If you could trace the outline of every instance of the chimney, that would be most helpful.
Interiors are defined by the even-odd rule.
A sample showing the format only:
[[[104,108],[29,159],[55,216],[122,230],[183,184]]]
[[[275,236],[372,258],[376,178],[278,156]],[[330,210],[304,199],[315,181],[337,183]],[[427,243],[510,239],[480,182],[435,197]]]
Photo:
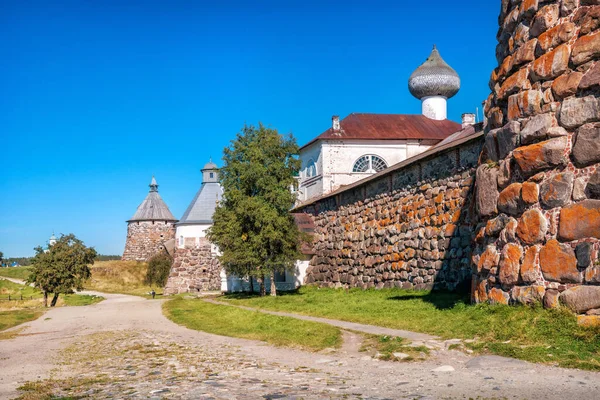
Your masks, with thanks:
[[[463,129],[473,125],[476,123],[476,118],[475,114],[471,113],[465,113],[463,114],[462,115],[462,127]]]
[[[334,132],[339,132],[341,129],[340,125],[340,121],[339,116],[335,115],[333,116],[332,117],[332,128]]]

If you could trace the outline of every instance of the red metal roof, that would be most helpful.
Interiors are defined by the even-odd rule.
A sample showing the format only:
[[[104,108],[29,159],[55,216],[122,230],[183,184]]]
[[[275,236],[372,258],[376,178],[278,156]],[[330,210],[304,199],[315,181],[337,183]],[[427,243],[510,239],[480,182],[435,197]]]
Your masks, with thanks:
[[[330,128],[301,148],[306,147],[318,140],[336,139],[341,140],[348,139],[371,140],[405,140],[412,139],[435,140],[442,140],[461,129],[461,124],[448,120],[433,120],[422,115],[390,114],[352,113],[340,121],[341,130],[335,131]]]

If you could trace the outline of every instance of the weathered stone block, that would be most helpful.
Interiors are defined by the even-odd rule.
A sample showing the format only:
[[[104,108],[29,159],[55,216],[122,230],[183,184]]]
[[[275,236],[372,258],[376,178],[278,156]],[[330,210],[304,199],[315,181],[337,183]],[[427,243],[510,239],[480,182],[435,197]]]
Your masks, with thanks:
[[[542,184],[540,190],[540,203],[547,208],[551,208],[560,207],[566,204],[571,198],[573,188],[574,176],[572,172],[565,172],[556,174]]]
[[[523,203],[527,206],[532,205],[538,202],[539,194],[539,186],[534,182],[528,182],[523,183],[521,191],[521,196]]]
[[[539,37],[538,45],[540,49],[543,53],[547,52],[549,49],[554,48],[560,45],[569,41],[576,33],[577,29],[574,23],[567,21],[552,28],[547,31],[542,33]]]
[[[541,106],[543,98],[543,93],[539,90],[526,90],[513,95],[508,98],[508,105],[507,116],[510,121],[520,118],[524,118],[538,114],[542,111]]]
[[[517,228],[517,235],[522,242],[530,245],[542,242],[545,237],[548,227],[547,220],[539,209],[532,209],[525,212],[520,219]]]
[[[560,100],[567,97],[575,95],[577,91],[582,78],[583,78],[583,73],[579,72],[573,72],[571,73],[562,75],[555,79],[552,84],[552,90],[554,94],[555,99]]]
[[[525,145],[533,143],[540,140],[544,140],[548,138],[548,132],[551,128],[559,126],[556,118],[553,114],[547,113],[549,114],[540,114],[532,117],[526,124],[520,133],[521,140],[521,144]]]
[[[522,183],[514,183],[510,185],[499,194],[499,196],[497,205],[499,212],[505,213],[511,215],[519,215],[523,207],[521,197]]]
[[[560,121],[563,126],[568,129],[573,129],[590,122],[594,122],[600,120],[600,101],[594,96],[591,95],[583,98],[571,98],[565,99],[561,107],[560,114]]]
[[[504,159],[514,148],[518,146],[519,142],[520,124],[518,121],[511,121],[502,128],[498,130],[497,135],[498,151],[498,155],[500,159]]]
[[[554,289],[548,289],[545,293],[543,301],[544,308],[549,309],[553,309],[559,307],[560,303],[559,302],[559,296],[560,294],[558,290]]]
[[[600,32],[596,32],[585,36],[580,37],[575,43],[572,50],[571,59],[574,65],[580,65],[587,62],[591,60],[598,59],[600,56]]]
[[[497,212],[497,203],[499,194],[497,186],[497,182],[498,168],[491,168],[485,164],[478,167],[476,174],[476,203],[478,212],[480,216],[485,217],[491,216]]]
[[[600,169],[598,169],[590,178],[586,186],[585,191],[586,196],[593,199],[600,199]]]
[[[568,44],[563,44],[535,60],[532,67],[531,77],[533,81],[537,81],[553,79],[561,75],[568,70],[571,52],[571,48]]]
[[[578,286],[569,289],[561,293],[559,299],[561,303],[573,311],[580,314],[592,309],[600,308],[600,287],[596,286]]]
[[[531,305],[543,302],[544,296],[546,290],[544,286],[536,286],[531,286],[521,287],[517,286],[512,288],[511,293],[511,297],[513,301],[520,304]]]
[[[577,318],[577,322],[579,326],[588,327],[600,327],[600,316],[596,315],[578,315]]]
[[[540,275],[539,269],[537,265],[538,257],[540,246],[531,246],[525,253],[521,267],[520,272],[521,279],[524,283],[528,284],[535,283],[539,279]]]
[[[520,269],[520,261],[523,254],[522,248],[516,244],[510,243],[505,245],[502,250],[499,265],[499,280],[503,287],[510,287],[516,284],[518,281]]]
[[[497,267],[500,259],[500,255],[497,250],[495,246],[488,246],[485,251],[481,255],[477,267],[478,273],[481,273],[483,271],[488,271],[493,268]]]
[[[591,263],[593,246],[590,242],[583,242],[576,245],[575,252],[577,260],[577,264],[578,268],[584,269],[588,267]]]
[[[539,9],[534,18],[530,28],[530,33],[531,37],[535,37],[539,36],[542,32],[546,31],[555,26],[558,21],[560,14],[559,4],[551,4],[543,7]]]
[[[573,249],[568,245],[559,243],[557,240],[552,239],[543,246],[540,252],[540,268],[545,279],[551,281],[565,283],[581,283],[583,279],[582,275],[577,268],[577,261]]]
[[[490,303],[493,304],[499,304],[508,305],[510,299],[510,295],[500,289],[496,288],[492,288],[488,293],[488,298]]]
[[[579,90],[584,91],[592,89],[598,87],[600,84],[600,62],[596,62],[585,74],[580,82],[579,86]]]
[[[568,141],[566,137],[559,137],[545,141],[516,149],[513,153],[515,160],[524,174],[531,175],[541,170],[561,166],[567,164],[567,159],[565,152],[568,145]]]
[[[600,239],[600,200],[584,200],[584,201],[564,207],[560,212],[558,236],[561,240],[570,241],[592,237]]]
[[[524,68],[508,77],[501,86],[498,92],[498,98],[502,100],[506,99],[508,96],[516,93],[523,90],[527,90],[531,89],[531,84],[529,80],[529,68]]]
[[[574,161],[578,167],[583,167],[600,162],[600,123],[592,123],[581,126],[578,130],[572,152]]]

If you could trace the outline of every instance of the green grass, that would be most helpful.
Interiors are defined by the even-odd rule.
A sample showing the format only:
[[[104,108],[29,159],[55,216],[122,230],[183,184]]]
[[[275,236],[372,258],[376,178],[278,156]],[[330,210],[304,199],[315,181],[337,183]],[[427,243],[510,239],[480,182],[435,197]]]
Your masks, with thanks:
[[[32,266],[22,266],[20,267],[8,267],[0,268],[0,276],[3,276],[11,278],[18,279],[26,280],[30,273]]]
[[[63,299],[65,306],[85,306],[95,304],[100,302],[105,299],[100,296],[90,295],[72,294],[67,295],[63,295],[59,296]]]
[[[38,318],[43,314],[43,310],[33,310],[29,309],[27,310],[23,309],[23,310],[0,311],[0,331],[2,331],[11,328],[20,324],[34,320]]]
[[[304,287],[297,291],[274,298],[239,295],[229,295],[221,298],[234,304],[279,311],[284,311],[433,334],[445,338],[477,339],[476,343],[468,346],[476,350],[538,362],[600,371],[600,328],[586,328],[578,326],[575,315],[566,310],[545,310],[541,307],[470,305],[467,298],[453,293],[437,292],[415,292],[396,289],[382,290],[339,290]]]
[[[378,356],[378,359],[389,361],[399,361],[406,362],[418,360],[426,360],[431,350],[424,346],[410,346],[406,339],[399,337],[392,337],[385,335],[363,335],[364,339],[359,351],[364,352],[376,352]],[[409,356],[402,359],[396,357],[393,353],[403,353]]]
[[[227,306],[208,303],[199,299],[184,299],[179,296],[163,304],[163,310],[166,316],[173,321],[188,328],[225,336],[264,341],[272,345],[298,348],[317,351],[327,348],[338,347],[341,343],[341,333],[338,328],[325,324],[298,320],[293,318],[276,316]]]
[[[29,286],[22,285],[17,283],[0,278],[0,299],[3,300],[8,299],[9,294],[13,298],[18,298],[22,295],[24,299],[37,298],[41,298],[42,296],[41,292],[33,287]]]

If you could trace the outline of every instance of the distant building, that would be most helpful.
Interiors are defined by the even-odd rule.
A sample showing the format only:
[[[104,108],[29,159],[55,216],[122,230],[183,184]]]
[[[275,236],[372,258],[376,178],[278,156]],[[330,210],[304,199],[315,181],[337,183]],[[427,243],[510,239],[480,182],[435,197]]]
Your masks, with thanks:
[[[167,206],[158,193],[158,185],[154,177],[152,177],[149,193],[144,200],[139,206],[133,217],[128,221],[127,238],[122,260],[127,260],[146,261],[154,255],[165,250],[167,242],[175,238],[175,224],[177,220],[172,214]]]
[[[301,171],[299,176],[298,199],[299,203],[315,198],[362,179],[423,152],[461,129],[462,125],[446,119],[446,100],[457,93],[460,87],[460,80],[456,72],[444,62],[435,46],[430,56],[409,78],[409,88],[411,93],[422,101],[422,115],[356,113],[352,113],[342,120],[337,116],[333,116],[331,126],[324,132],[300,148]]]

